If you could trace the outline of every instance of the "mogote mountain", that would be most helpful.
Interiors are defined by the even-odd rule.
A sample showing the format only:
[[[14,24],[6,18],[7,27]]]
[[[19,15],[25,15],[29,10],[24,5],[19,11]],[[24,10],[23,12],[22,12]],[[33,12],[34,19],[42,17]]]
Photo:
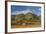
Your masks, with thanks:
[[[24,18],[28,19],[33,18],[33,14],[29,12],[25,14],[23,14],[11,15],[11,18],[18,19],[22,20],[20,19],[26,19]]]
[[[18,19],[25,19],[23,18],[30,19],[31,18],[32,20],[35,16],[35,19],[37,17],[41,17],[36,15],[37,14],[33,14],[29,12],[25,14],[23,14],[11,15],[11,18]]]

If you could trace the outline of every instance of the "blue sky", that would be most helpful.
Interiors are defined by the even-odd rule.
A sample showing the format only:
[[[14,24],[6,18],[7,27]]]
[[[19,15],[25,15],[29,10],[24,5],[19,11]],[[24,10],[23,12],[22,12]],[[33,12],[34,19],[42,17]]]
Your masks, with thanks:
[[[14,15],[22,13],[27,14],[25,13],[31,12],[37,15],[40,15],[41,13],[41,7],[39,6],[21,6],[15,5],[11,5],[11,14]]]

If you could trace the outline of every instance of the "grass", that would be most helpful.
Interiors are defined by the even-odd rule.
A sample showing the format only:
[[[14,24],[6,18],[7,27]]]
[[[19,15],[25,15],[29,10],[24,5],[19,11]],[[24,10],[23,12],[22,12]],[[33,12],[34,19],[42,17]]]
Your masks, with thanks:
[[[41,27],[41,25],[28,25],[24,26],[18,25],[12,25],[11,28],[30,28]]]
[[[41,25],[41,21],[39,20],[14,20],[13,22],[12,20],[11,27],[14,28],[29,28],[36,27],[40,27]],[[25,26],[21,25],[16,25],[16,23],[30,23],[32,24],[23,25]]]

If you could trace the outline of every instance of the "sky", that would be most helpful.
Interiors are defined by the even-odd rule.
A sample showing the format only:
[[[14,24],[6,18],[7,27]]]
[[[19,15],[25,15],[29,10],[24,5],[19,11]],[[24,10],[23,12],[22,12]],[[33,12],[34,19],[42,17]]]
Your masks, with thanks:
[[[29,12],[33,13],[39,16],[41,13],[41,7],[39,6],[23,6],[19,5],[21,6],[17,5],[11,5],[11,15],[15,15],[24,13],[25,14]]]

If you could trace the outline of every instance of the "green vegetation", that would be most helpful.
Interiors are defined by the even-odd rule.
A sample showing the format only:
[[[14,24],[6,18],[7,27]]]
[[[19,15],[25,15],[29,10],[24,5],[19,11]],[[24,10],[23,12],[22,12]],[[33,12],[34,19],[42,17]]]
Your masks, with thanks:
[[[22,26],[20,27],[24,26],[25,26],[25,27],[30,25],[31,27],[31,24],[33,28],[33,24],[35,28],[35,25],[41,25],[41,18],[40,20],[41,17],[31,13],[26,13],[28,14],[23,15],[25,14],[21,14],[17,15],[14,17],[10,16],[12,17],[11,20],[11,25],[14,25],[18,27],[19,25],[19,27]]]

